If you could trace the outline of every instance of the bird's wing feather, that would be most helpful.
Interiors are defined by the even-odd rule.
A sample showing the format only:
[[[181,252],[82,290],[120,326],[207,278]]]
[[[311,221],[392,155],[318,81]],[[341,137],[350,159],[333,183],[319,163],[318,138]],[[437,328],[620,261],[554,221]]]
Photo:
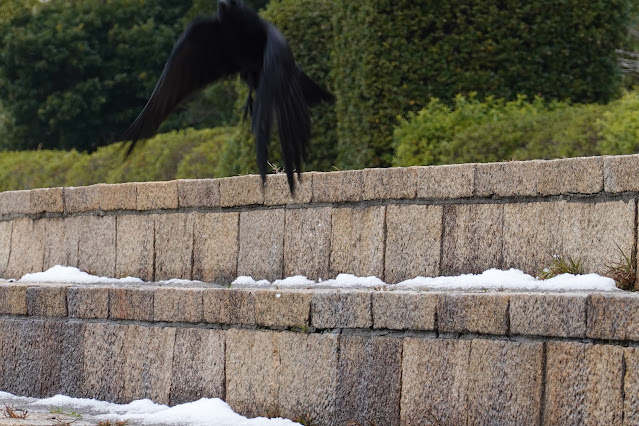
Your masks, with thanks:
[[[301,172],[302,160],[305,156],[310,137],[310,118],[300,79],[300,71],[295,63],[291,52],[286,41],[279,31],[273,25],[267,24],[267,36],[260,79],[258,84],[253,117],[253,130],[256,136],[256,143],[258,167],[263,180],[266,173],[268,143],[273,115],[277,121],[285,168],[290,189],[293,193],[295,184],[293,171]]]
[[[172,51],[156,86],[144,109],[123,135],[123,140],[132,140],[128,153],[132,150],[137,140],[147,138],[154,135],[160,125],[177,105],[190,94],[222,77],[235,73],[239,70],[225,52],[223,48],[223,35],[218,18],[206,18],[194,21],[184,32],[177,41]]]

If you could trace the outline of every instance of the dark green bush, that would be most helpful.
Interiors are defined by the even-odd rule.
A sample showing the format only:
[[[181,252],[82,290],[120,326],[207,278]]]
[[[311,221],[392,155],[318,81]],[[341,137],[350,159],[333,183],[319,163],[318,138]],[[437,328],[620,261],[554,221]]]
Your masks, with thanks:
[[[338,164],[341,168],[390,165],[392,155],[391,139],[397,116],[422,109],[433,96],[449,106],[455,94],[477,92],[480,97],[491,96],[512,100],[519,94],[547,99],[571,99],[575,102],[607,102],[619,93],[620,76],[614,50],[625,36],[632,0],[583,2],[576,0],[544,0],[532,2],[454,0],[445,2],[397,0],[384,0],[373,2],[354,2],[347,0],[335,0],[334,85],[339,98],[337,108],[339,144]]]

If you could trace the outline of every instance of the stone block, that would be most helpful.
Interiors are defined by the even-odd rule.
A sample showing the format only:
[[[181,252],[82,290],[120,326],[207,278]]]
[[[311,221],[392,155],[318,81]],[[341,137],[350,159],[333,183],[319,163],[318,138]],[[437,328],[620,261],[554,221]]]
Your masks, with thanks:
[[[154,280],[183,279],[192,279],[192,273],[193,238],[194,222],[194,214],[177,213],[175,214],[161,214],[153,215],[155,223],[155,244]]]
[[[113,287],[109,289],[109,318],[114,319],[149,321],[153,321],[154,315],[154,294],[157,287],[128,287]]]
[[[367,337],[363,336],[341,335],[339,343],[340,351],[338,367],[338,377],[336,405],[336,419],[331,419],[334,424],[371,424],[400,425],[400,408],[402,357],[402,339],[393,337],[383,336]]]
[[[6,221],[4,222],[0,222],[0,277],[6,277],[6,270],[8,265],[11,248],[12,226],[12,221]]]
[[[72,395],[82,395],[82,388],[84,357],[84,346],[85,324],[79,322],[73,321],[58,322],[57,324],[61,325],[61,344],[60,357],[53,357],[59,361],[60,365],[60,370],[59,391],[55,394]]]
[[[384,251],[386,206],[374,206],[363,208],[333,208],[331,215],[330,274],[334,276],[340,273],[349,273],[358,276],[371,276],[382,277],[384,270]]]
[[[624,348],[624,361],[625,371],[623,383],[624,387],[623,402],[624,406],[623,425],[632,425],[639,424],[639,348],[635,347]]]
[[[147,182],[137,183],[137,210],[178,209],[178,188],[177,181],[165,181],[163,182]]]
[[[331,247],[331,207],[319,207],[321,208],[298,209],[286,209],[284,239],[284,277],[302,275],[314,280],[321,278],[327,279],[329,272],[329,259]]]
[[[403,343],[402,366],[401,425],[460,425],[467,424],[468,404],[468,387],[469,379],[468,370],[471,340],[433,339],[405,338]]]
[[[584,157],[580,158],[570,158],[550,160],[537,160],[533,162],[538,166],[537,179],[537,193],[542,196],[568,194],[593,194],[603,191],[604,181],[604,162],[602,157]]]
[[[11,247],[6,270],[4,275],[8,278],[20,279],[25,273],[39,272],[43,271],[44,244],[45,222],[42,220],[33,220],[26,218],[17,218],[12,221],[13,227],[11,238]]]
[[[21,190],[19,191],[10,191],[0,192],[0,216],[10,216],[32,214],[31,207],[31,192],[28,190]]]
[[[501,269],[503,265],[503,205],[497,204],[472,204],[468,205],[448,205],[443,207],[443,235],[440,275],[456,275],[468,273],[480,273],[491,268]]]
[[[501,293],[446,293],[440,295],[438,305],[438,328],[440,332],[475,333],[499,335],[507,335],[509,320],[508,315],[509,295]]]
[[[417,197],[423,199],[445,199],[468,198],[473,196],[474,186],[475,164],[456,164],[452,165],[417,167]]]
[[[504,204],[503,210],[503,268],[516,268],[535,276],[551,264],[554,255],[563,254],[562,240],[561,239],[565,201]]]
[[[96,211],[99,209],[100,195],[96,186],[91,184],[91,186],[71,187],[64,187],[64,211],[68,214],[81,212]]]
[[[155,223],[153,215],[123,215],[117,217],[117,246],[115,272],[115,277],[123,277],[130,276],[140,278],[147,281],[154,281],[154,241]]]
[[[259,175],[247,175],[243,176],[239,176],[219,179],[220,191],[220,205],[223,207],[233,207],[251,205],[259,205],[264,204],[264,187]]]
[[[543,363],[543,344],[473,339],[471,345],[471,352],[468,370],[469,381],[468,386],[468,424],[479,424],[489,419],[491,424],[535,424],[540,424],[542,409]]]
[[[568,337],[585,337],[586,329],[586,307],[587,295],[583,294],[555,293],[512,294],[510,301],[510,320],[511,332],[515,334],[539,336]]]
[[[271,174],[267,176],[266,184],[264,187],[264,204],[270,206],[277,205],[306,204],[310,203],[312,198],[312,192],[313,173],[303,173],[299,179],[295,174],[295,193],[291,195],[288,183],[287,178],[285,173]]]
[[[639,191],[639,182],[636,178],[639,174],[639,155],[632,155],[608,156],[603,157],[604,188],[605,192],[615,193],[635,191]]]
[[[9,315],[27,315],[27,292],[28,284],[8,283],[2,283],[0,286],[0,314]]]
[[[55,265],[70,266],[68,259],[68,252],[66,244],[67,240],[65,236],[66,226],[65,222],[70,222],[77,221],[77,218],[65,218],[60,217],[56,218],[43,218],[45,231],[44,238],[44,247],[43,270],[47,270]],[[77,243],[75,249],[76,262],[77,260]]]
[[[240,225],[238,267],[237,276],[250,276],[256,279],[262,279],[273,280],[283,278],[283,262],[284,256],[283,249],[284,243],[285,209],[273,209],[242,212],[240,214]]]
[[[629,256],[634,244],[635,210],[636,200],[629,201],[614,201],[597,203],[573,202],[566,202],[562,237],[564,254],[570,256],[574,259],[581,259],[586,272],[606,274],[609,263],[620,260],[622,253]]]
[[[68,288],[68,312],[70,317],[79,318],[94,318],[107,319],[109,316],[109,287],[97,286],[74,286]]]
[[[39,395],[41,386],[41,379],[43,374],[42,367],[43,356],[50,356],[50,354],[43,354],[41,349],[44,337],[44,321],[7,321],[2,324],[1,338],[3,349],[2,369],[3,387],[8,392],[19,395]]]
[[[188,179],[177,181],[178,191],[178,205],[182,208],[198,208],[200,207],[211,208],[220,206],[220,185],[218,179]]]
[[[589,295],[587,302],[587,314],[586,337],[595,339],[612,340],[639,341],[639,297],[635,294],[622,293],[620,294],[612,294],[594,293]]]
[[[364,175],[362,170],[347,170],[349,171],[326,172],[313,174],[313,202],[322,203],[356,202],[362,200],[364,188],[363,179]]]
[[[310,326],[311,303],[313,295],[311,291],[285,290],[257,290],[253,293],[255,304],[255,321],[257,325],[266,327],[289,328],[302,328]]]
[[[81,232],[78,247],[78,268],[93,275],[111,277],[115,277],[116,251],[116,218],[113,216],[80,216],[79,223]]]
[[[127,369],[123,367],[130,355],[125,352],[126,344],[126,332],[131,326],[117,324],[97,323],[87,323],[84,328],[83,347],[77,349],[83,352],[83,369],[80,393],[84,397],[102,400],[121,401],[121,394],[125,384],[125,378],[124,373]],[[149,351],[148,346],[144,351]]]
[[[417,168],[376,168],[362,170],[363,191],[362,200],[412,199],[417,196]]]
[[[101,211],[130,210],[137,210],[137,183],[121,183],[119,184],[99,184],[95,186],[99,195],[99,206]]]
[[[63,256],[64,261],[63,265],[75,267],[79,267],[79,249],[80,241],[86,230],[86,216],[72,216],[60,219],[63,226],[63,230],[60,229],[59,225],[51,222],[47,222],[48,225],[53,225],[55,229],[53,229],[53,235],[47,236],[47,242],[51,241],[51,237],[55,237],[60,232],[63,238],[61,254],[54,256],[60,260]]]
[[[31,190],[30,193],[31,213],[37,214],[46,213],[60,213],[64,212],[63,193],[63,188],[40,188]]]
[[[622,424],[624,400],[623,395],[623,362],[624,348],[618,346],[585,344],[568,342],[547,342],[546,380],[544,424],[617,425]]]
[[[287,418],[305,415],[316,420],[320,425],[330,424],[336,415],[337,404],[338,350],[339,343],[338,336],[334,334],[306,334],[282,332],[279,339],[280,346],[279,399],[281,416]]]
[[[74,322],[58,321],[43,321],[42,326],[42,339],[39,343],[39,361],[41,374],[39,375],[40,387],[39,397],[46,397],[61,394],[67,395],[76,394],[80,388],[79,372],[82,371],[81,345],[82,325]]]
[[[201,398],[225,398],[225,332],[220,330],[180,328],[176,330],[172,371],[170,403],[172,405],[195,401]]]
[[[327,290],[323,291],[315,291],[312,297],[311,314],[312,326],[320,329],[343,328],[368,328],[372,327],[372,293],[369,291],[354,291]]]
[[[406,330],[424,330],[428,331],[436,329],[436,321],[438,300],[441,295],[440,293],[425,292],[421,293],[397,291],[372,292],[373,327],[377,329]]]
[[[203,295],[203,314],[205,322],[213,324],[225,324],[256,325],[255,312],[255,290],[233,289],[205,289]]]
[[[272,415],[281,415],[279,406],[280,372],[280,333],[268,331],[233,329],[226,330],[226,396],[225,400],[236,412],[249,417]]]
[[[532,161],[511,161],[507,162],[475,164],[475,191],[474,195],[480,197],[496,197],[529,196],[536,196],[538,183],[539,163]]]
[[[230,284],[237,276],[237,260],[239,248],[238,238],[239,230],[239,213],[196,213],[194,218],[193,279],[222,284]]]
[[[387,207],[386,218],[385,275],[383,279],[388,283],[394,283],[419,276],[435,276],[439,274],[440,264],[440,252],[442,229],[442,206],[414,205],[391,205]]]
[[[197,323],[203,321],[203,289],[189,288],[177,288],[163,287],[161,288],[156,288],[154,294],[154,321],[179,322],[184,322]]]
[[[26,292],[27,310],[29,316],[48,317],[65,317],[68,315],[67,306],[67,293],[69,285],[57,284],[44,284],[46,285],[32,286],[28,287]]]

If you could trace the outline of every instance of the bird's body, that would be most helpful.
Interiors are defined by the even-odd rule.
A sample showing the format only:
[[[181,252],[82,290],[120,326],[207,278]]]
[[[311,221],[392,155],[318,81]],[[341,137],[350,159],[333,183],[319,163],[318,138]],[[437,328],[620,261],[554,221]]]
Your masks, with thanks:
[[[217,17],[201,18],[193,21],[176,42],[160,78],[146,106],[124,135],[125,139],[132,141],[129,152],[133,149],[136,141],[152,136],[170,113],[184,98],[223,77],[239,73],[250,89],[244,109],[244,116],[252,115],[252,128],[255,135],[258,167],[263,180],[265,180],[269,137],[274,119],[278,127],[285,168],[291,192],[295,191],[293,171],[301,172],[301,160],[305,157],[310,136],[310,122],[308,107],[323,101],[334,101],[334,96],[311,79],[297,65],[286,40],[276,27],[263,19],[254,11],[239,0],[219,0]],[[256,95],[253,101],[253,91]]]

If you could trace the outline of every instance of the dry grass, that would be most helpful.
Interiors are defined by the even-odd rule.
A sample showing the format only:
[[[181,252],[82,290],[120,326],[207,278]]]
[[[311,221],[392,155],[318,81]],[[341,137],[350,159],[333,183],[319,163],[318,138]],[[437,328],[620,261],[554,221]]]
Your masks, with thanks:
[[[28,415],[28,411],[27,410],[19,409],[13,407],[5,403],[5,408],[3,409],[3,413],[4,417],[16,419],[26,419]]]
[[[557,255],[553,255],[553,259],[551,265],[548,267],[543,269],[539,274],[539,278],[543,280],[551,278],[561,274],[567,273],[575,275],[583,275],[585,272],[581,259],[574,259],[569,256]]]
[[[628,257],[619,246],[617,246],[621,256],[621,259],[613,262],[607,265],[607,275],[615,281],[617,287],[623,290],[634,290],[637,277],[637,273],[636,269],[637,261],[636,253],[634,250]]]

